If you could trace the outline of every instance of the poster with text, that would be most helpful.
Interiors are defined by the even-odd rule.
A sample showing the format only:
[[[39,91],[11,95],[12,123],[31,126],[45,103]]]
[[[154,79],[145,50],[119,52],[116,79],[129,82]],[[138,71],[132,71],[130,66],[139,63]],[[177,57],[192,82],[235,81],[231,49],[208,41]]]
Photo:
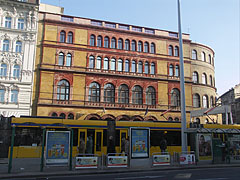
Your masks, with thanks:
[[[212,138],[211,134],[198,134],[198,150],[199,160],[212,160]]]
[[[45,155],[46,161],[46,165],[68,165],[69,159],[69,154],[70,136],[70,132],[68,131],[47,131],[46,138],[46,157]]]
[[[149,156],[149,129],[143,129],[131,128],[131,157],[134,158],[148,158]]]

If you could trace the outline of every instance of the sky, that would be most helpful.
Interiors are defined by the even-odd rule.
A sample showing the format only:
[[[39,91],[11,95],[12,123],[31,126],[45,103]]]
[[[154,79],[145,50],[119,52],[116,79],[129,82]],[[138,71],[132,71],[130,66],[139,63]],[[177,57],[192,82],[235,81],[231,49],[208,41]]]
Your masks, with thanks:
[[[240,0],[181,0],[181,9],[182,31],[184,33],[189,33],[191,41],[210,46],[215,52],[215,75],[217,91],[218,95],[221,95],[236,85],[240,83],[240,11]],[[177,16],[177,0],[41,0],[41,3],[49,4],[64,7],[64,14],[81,17],[134,25],[171,31],[178,31]]]

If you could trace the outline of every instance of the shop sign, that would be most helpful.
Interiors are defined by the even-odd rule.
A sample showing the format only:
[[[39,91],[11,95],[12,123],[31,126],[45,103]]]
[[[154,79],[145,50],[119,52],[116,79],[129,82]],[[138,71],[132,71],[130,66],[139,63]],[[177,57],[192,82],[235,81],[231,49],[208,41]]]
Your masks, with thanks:
[[[153,155],[153,166],[166,165],[170,165],[170,155]]]
[[[107,159],[107,167],[128,167],[128,157],[126,156],[108,156]]]
[[[76,163],[75,167],[76,169],[87,168],[98,168],[98,157],[76,157]]]

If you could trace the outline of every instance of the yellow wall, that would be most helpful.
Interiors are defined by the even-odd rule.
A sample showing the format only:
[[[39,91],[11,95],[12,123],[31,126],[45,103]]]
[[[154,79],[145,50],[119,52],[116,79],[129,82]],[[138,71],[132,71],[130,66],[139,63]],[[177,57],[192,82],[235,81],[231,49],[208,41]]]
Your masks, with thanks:
[[[78,44],[82,44],[87,45],[87,41],[88,37],[87,39],[88,35],[87,30],[79,29],[75,29],[75,37],[78,37],[76,38],[75,39],[75,43]]]
[[[57,34],[58,36],[57,30],[57,26],[51,25],[46,25],[45,28],[45,40],[52,41],[57,41]]]

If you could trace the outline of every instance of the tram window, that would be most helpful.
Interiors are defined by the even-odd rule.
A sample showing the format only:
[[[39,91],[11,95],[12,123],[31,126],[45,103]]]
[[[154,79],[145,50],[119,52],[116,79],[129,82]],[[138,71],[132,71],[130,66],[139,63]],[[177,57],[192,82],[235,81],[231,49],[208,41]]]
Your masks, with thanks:
[[[151,130],[150,133],[150,146],[160,146],[160,142],[163,135],[163,131],[157,130]]]
[[[103,146],[107,146],[107,130],[105,128],[103,131]]]
[[[80,139],[83,139],[85,142],[85,132],[80,132]]]
[[[120,130],[116,130],[115,139],[115,146],[120,146]]]
[[[78,129],[73,129],[73,146],[77,146],[78,144]]]
[[[181,144],[181,132],[179,131],[168,131],[166,134],[167,142],[168,146],[180,146]]]
[[[16,128],[16,135],[14,141],[14,146],[31,146],[35,145],[39,146],[41,144],[42,138],[42,130],[39,128]]]
[[[102,144],[101,139],[102,133],[101,132],[97,132],[96,137],[97,135],[96,140],[96,151],[101,151],[101,142]]]

